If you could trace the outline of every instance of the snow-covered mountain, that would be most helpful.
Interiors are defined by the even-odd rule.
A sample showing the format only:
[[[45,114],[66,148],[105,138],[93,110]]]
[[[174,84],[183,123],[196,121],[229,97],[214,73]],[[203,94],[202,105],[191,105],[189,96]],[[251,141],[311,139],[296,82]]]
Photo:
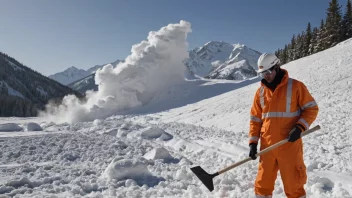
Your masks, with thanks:
[[[73,66],[67,69],[62,72],[57,73],[49,76],[48,77],[64,85],[67,85],[71,83],[84,78],[95,72],[100,68],[101,68],[107,64],[102,64],[104,65],[96,65],[91,68],[90,68],[87,70],[79,69]],[[115,65],[122,61],[121,60],[117,60],[109,64]]]
[[[67,69],[62,72],[57,73],[49,76],[48,77],[64,85],[66,85],[72,82],[85,77],[90,74],[88,72],[82,69],[79,69],[73,66]]]
[[[67,85],[69,87],[83,94],[87,91],[90,90],[94,90],[95,92],[98,88],[98,87],[95,83],[95,73],[93,73],[83,78],[73,82]]]
[[[5,54],[0,52],[0,116],[33,116],[37,115],[37,110],[42,109],[49,100],[62,98],[68,94],[75,94],[79,97],[81,94],[55,81],[36,72],[20,63],[15,59]]]
[[[189,59],[185,61],[185,65],[186,65],[191,75],[215,79],[242,80],[252,77],[256,76],[257,61],[261,53],[248,47],[244,45],[238,44],[231,44],[224,42],[212,41],[205,44],[204,46],[196,48],[189,53]]]
[[[260,53],[244,45],[236,44],[232,45],[224,42],[212,41],[205,44],[204,46],[196,48],[189,52],[189,58],[184,63],[186,66],[186,78],[191,79],[199,77],[203,77],[213,79],[242,80],[248,79],[257,75],[255,71],[257,68],[257,60],[260,55]],[[88,90],[97,90],[98,88],[95,82],[94,75],[88,75],[82,78],[67,84],[71,88],[84,94]],[[98,65],[86,71],[89,73],[93,73],[104,65]],[[119,60],[111,64],[114,66],[120,62]]]
[[[254,183],[258,169],[258,160],[250,161],[214,178],[214,191],[210,192],[189,169],[199,165],[209,173],[214,173],[230,165],[248,157],[248,145],[249,113],[254,95],[259,86],[260,78],[253,78],[242,82],[213,79],[200,79],[172,84],[163,78],[160,82],[174,85],[156,91],[147,85],[154,82],[160,68],[164,67],[169,70],[174,66],[180,66],[186,50],[184,46],[187,23],[165,26],[160,32],[155,32],[150,38],[162,47],[147,51],[132,50],[139,59],[130,59],[131,68],[125,67],[124,73],[133,75],[123,75],[122,81],[113,84],[116,80],[111,67],[98,76],[106,86],[98,94],[96,100],[88,100],[87,104],[81,104],[68,99],[62,108],[68,106],[66,114],[59,115],[51,122],[48,117],[34,118],[10,118],[0,119],[0,136],[1,140],[0,165],[0,196],[11,197],[142,197],[150,198],[161,197],[199,198],[210,197],[218,198],[229,197],[241,198],[254,197]],[[281,66],[288,71],[290,76],[304,82],[319,106],[319,114],[312,126],[321,125],[321,129],[303,138],[305,163],[308,178],[305,187],[307,197],[322,198],[352,198],[352,144],[351,113],[352,79],[352,38],[332,48]],[[286,197],[279,173],[273,194],[274,198],[282,198]],[[153,57],[148,78],[140,78],[139,72],[145,72],[139,65],[146,66],[150,61],[149,57]],[[112,116],[101,117],[100,110],[109,112],[112,108],[119,109]],[[85,120],[88,115],[91,121],[72,123],[72,120]],[[146,49],[154,47],[146,40],[143,44]],[[152,92],[153,99],[140,96]],[[154,55],[162,50],[167,53],[160,57]],[[83,108],[73,113],[80,104]],[[144,56],[137,56],[139,52],[145,52]],[[174,74],[181,74],[180,70],[175,70]],[[117,97],[119,103],[113,103]],[[141,103],[136,105],[136,99]],[[64,122],[58,123],[61,118]]]

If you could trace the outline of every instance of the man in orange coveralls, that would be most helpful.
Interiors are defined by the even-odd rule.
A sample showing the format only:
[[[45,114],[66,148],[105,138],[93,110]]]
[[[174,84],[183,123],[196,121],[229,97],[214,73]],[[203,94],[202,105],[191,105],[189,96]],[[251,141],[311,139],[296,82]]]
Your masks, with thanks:
[[[260,160],[257,177],[255,183],[255,193],[257,198],[271,198],[278,170],[279,169],[284,186],[285,193],[288,198],[304,198],[306,194],[304,187],[307,179],[306,168],[303,158],[303,149],[301,133],[308,129],[311,123],[316,119],[318,112],[318,108],[317,104],[303,83],[297,80],[290,78],[287,71],[280,68],[280,60],[273,54],[266,53],[261,55],[258,61],[258,75],[262,77],[261,86],[255,94],[254,101],[250,113],[250,124],[249,139],[250,151],[249,156],[254,160],[256,159],[257,149],[259,138],[261,143],[260,151],[284,139],[288,138],[288,143],[260,156]]]

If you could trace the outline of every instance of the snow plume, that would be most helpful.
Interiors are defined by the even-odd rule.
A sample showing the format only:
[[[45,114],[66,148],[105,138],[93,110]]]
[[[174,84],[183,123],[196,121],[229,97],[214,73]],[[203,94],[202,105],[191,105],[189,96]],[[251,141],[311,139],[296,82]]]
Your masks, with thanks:
[[[51,105],[47,105],[47,111],[41,114],[58,122],[67,122],[90,121],[96,119],[103,119],[117,112],[147,104],[155,95],[167,89],[184,81],[185,67],[183,62],[188,56],[188,48],[186,40],[188,32],[191,32],[191,24],[185,21],[181,21],[177,24],[170,24],[162,28],[158,32],[151,31],[146,40],[136,45],[132,46],[131,53],[123,63],[119,63],[115,68],[110,64],[97,71],[95,77],[95,81],[99,88],[97,92],[87,92],[87,102],[83,104],[75,97],[71,95],[64,98],[62,104],[58,106]]]

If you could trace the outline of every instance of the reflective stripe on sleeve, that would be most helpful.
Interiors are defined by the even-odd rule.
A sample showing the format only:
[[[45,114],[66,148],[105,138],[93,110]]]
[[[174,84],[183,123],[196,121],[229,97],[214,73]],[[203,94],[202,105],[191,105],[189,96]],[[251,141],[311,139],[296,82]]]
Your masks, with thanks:
[[[259,137],[255,136],[253,136],[249,138],[249,141],[258,141],[259,139]]]
[[[256,195],[256,197],[254,198],[272,198],[272,196],[270,195]]]
[[[255,116],[252,116],[251,114],[250,119],[252,121],[257,122],[261,122],[263,121],[259,118]]]
[[[312,102],[309,102],[302,106],[301,109],[304,110],[304,109],[312,107],[317,106],[317,103],[314,101],[310,101]]]
[[[309,129],[309,125],[307,121],[302,118],[301,118],[297,121],[303,123],[307,131]]]

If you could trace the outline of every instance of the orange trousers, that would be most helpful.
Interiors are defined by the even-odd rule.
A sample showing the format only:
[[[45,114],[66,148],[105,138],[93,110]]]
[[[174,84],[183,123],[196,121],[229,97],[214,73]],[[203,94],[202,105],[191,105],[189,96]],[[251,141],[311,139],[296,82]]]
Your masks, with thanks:
[[[261,155],[260,160],[257,177],[255,183],[255,193],[257,197],[270,197],[274,189],[274,186],[277,175],[279,169],[283,183],[285,193],[288,198],[301,198],[305,197],[306,193],[304,189],[304,184],[307,182],[306,167],[303,160],[303,148],[302,139],[299,139],[293,143],[289,142],[265,154]],[[269,146],[261,145],[260,151],[264,149]]]

